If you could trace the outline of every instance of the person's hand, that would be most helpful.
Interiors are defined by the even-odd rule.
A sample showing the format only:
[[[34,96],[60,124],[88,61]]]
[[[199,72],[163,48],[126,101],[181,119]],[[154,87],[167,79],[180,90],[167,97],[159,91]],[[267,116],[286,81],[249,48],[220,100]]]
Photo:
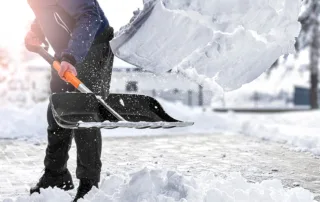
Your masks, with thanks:
[[[71,64],[65,61],[62,61],[60,65],[61,67],[59,72],[58,73],[61,79],[67,82],[65,78],[64,79],[64,74],[69,71],[70,72],[75,76],[77,76],[77,72],[75,67]]]
[[[31,48],[32,46],[35,47],[41,46],[42,42],[43,43],[41,39],[32,31],[31,30],[26,34],[25,39],[25,45],[28,50],[30,46]]]

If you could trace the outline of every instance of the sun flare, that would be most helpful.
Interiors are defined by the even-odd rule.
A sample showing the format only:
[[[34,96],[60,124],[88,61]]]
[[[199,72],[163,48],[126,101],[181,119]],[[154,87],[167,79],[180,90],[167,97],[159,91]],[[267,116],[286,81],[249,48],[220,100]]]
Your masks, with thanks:
[[[27,0],[11,0],[7,1],[0,1],[0,27],[1,25],[0,33],[0,47],[6,47],[10,52],[14,52],[18,50],[22,46],[24,37],[30,23],[33,19],[33,14],[31,10],[28,5]]]

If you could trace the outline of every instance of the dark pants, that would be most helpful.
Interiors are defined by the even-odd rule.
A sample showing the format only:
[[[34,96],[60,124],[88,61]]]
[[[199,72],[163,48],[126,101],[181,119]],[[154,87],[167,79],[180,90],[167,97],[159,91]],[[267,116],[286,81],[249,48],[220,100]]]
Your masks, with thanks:
[[[62,172],[67,169],[68,151],[70,150],[72,139],[74,136],[77,148],[77,165],[76,176],[80,179],[84,178],[96,180],[100,180],[101,164],[101,150],[102,146],[101,133],[99,129],[77,129],[75,130],[65,129],[58,126],[53,117],[50,105],[49,105],[47,114],[48,122],[48,145],[46,151],[46,156],[44,162],[46,169],[56,172]],[[113,61],[113,57],[114,57],[109,45],[109,41],[113,36],[113,28],[108,28],[105,32],[99,35],[96,39],[84,61],[76,67],[78,74],[78,78],[90,89],[95,93],[104,97],[106,97],[109,91]],[[52,76],[50,85],[52,93],[74,91],[73,87],[62,80],[55,71],[52,71]]]

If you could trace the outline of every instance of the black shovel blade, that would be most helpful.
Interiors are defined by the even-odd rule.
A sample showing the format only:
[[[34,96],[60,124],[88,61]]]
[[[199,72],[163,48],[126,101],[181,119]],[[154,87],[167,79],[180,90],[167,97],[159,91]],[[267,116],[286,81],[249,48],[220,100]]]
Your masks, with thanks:
[[[61,127],[66,128],[77,128],[79,121],[84,122],[99,122],[104,121],[100,113],[100,108],[99,110],[100,105],[97,100],[94,94],[76,93],[58,93],[50,96],[50,102],[53,114],[56,121]]]
[[[131,94],[110,94],[105,102],[128,122],[118,122],[117,118],[109,112],[106,108],[101,105],[94,94],[76,93],[59,93],[57,94],[53,94],[50,98],[52,110],[56,121],[61,127],[68,128],[96,127],[101,128],[113,128],[122,127],[137,128],[141,129],[146,128],[165,128],[182,127],[191,125],[194,123],[185,123],[173,118],[166,113],[158,101],[151,97],[143,95]]]

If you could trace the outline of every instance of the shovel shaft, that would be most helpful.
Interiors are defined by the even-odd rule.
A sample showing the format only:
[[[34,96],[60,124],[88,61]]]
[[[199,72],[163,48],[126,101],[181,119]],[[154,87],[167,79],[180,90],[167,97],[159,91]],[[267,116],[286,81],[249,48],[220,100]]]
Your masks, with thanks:
[[[99,101],[102,106],[103,106],[113,115],[120,121],[125,121],[123,122],[127,121],[119,114],[115,111],[104,101],[102,97],[98,96],[96,96],[97,100]]]

